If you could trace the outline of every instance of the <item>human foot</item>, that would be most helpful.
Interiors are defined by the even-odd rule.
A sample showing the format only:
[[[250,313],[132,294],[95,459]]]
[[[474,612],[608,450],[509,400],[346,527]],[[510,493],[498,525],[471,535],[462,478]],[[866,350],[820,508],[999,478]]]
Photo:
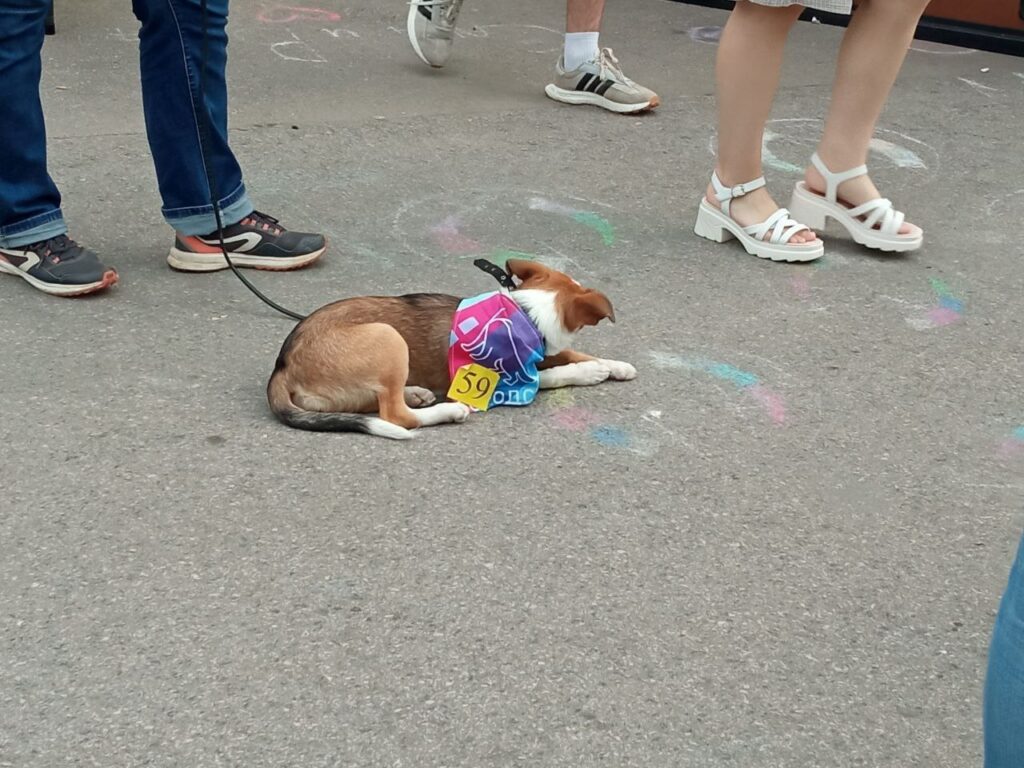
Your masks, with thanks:
[[[806,180],[796,184],[789,206],[795,216],[815,228],[823,230],[829,218],[841,224],[853,240],[863,246],[885,252],[904,253],[919,249],[923,242],[923,232],[919,227],[906,223],[904,214],[896,209],[890,200],[878,196],[877,190],[868,176],[866,166],[862,165],[839,172],[831,171],[816,152],[812,157],[812,166],[807,170]]]
[[[82,247],[64,234],[32,244],[0,248],[0,272],[21,277],[32,286],[45,293],[65,297],[83,296],[105,290],[118,282],[118,272],[102,264],[95,253]]]
[[[766,188],[762,187],[746,194],[732,199],[729,214],[737,223],[743,226],[750,226],[764,221],[780,208],[768,192]],[[817,235],[811,230],[802,230],[792,235],[788,242],[792,244],[812,243],[818,240]],[[716,197],[713,184],[709,184],[706,190],[705,199],[708,204],[721,211],[722,206]],[[772,235],[770,230],[763,235],[761,239],[767,239]]]
[[[661,104],[658,95],[649,89],[636,83],[624,75],[611,49],[605,48],[598,52],[594,59],[584,63],[572,70],[565,70],[563,58],[557,63],[555,81],[546,86],[545,93],[551,99],[570,104],[591,104],[619,114],[631,114],[655,108]]]
[[[410,43],[418,57],[430,66],[437,68],[443,67],[450,55],[454,40],[457,18],[464,0],[411,0],[407,21],[407,31]]]
[[[851,209],[882,197],[879,191],[867,174],[841,182],[837,188],[837,201],[846,207]],[[822,173],[812,164],[805,171],[805,184],[808,189],[818,195],[824,197],[827,190],[827,183]],[[897,230],[897,234],[902,235],[920,234],[921,230],[915,225],[904,221]],[[881,221],[874,223],[874,229],[880,229],[882,225]],[[866,221],[868,214],[864,214],[858,217],[862,221]]]
[[[696,235],[718,243],[736,238],[748,253],[759,258],[785,262],[807,262],[820,258],[824,252],[823,244],[807,226],[792,218],[786,208],[777,207],[764,189],[766,181],[763,177],[732,186],[725,186],[715,172],[707,196],[701,201],[694,229]],[[748,202],[741,219],[737,207],[744,201]],[[747,197],[761,197],[749,203]],[[753,223],[744,224],[747,219]]]
[[[326,250],[327,242],[323,235],[288,231],[273,217],[254,211],[240,221],[223,228],[223,244],[235,266],[274,271],[285,271],[302,268],[316,262]],[[204,236],[188,236],[176,233],[175,243],[166,259],[175,270],[197,272],[215,271],[228,268],[222,249],[219,233],[215,232]]]

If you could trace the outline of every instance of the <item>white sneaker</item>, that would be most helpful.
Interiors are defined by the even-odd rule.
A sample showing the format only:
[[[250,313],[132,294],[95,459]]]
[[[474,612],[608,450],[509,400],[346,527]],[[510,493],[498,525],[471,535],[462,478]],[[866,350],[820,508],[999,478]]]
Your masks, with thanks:
[[[660,105],[660,100],[656,93],[634,82],[624,75],[611,49],[606,48],[601,50],[596,58],[571,71],[564,70],[564,59],[560,58],[557,65],[555,82],[546,85],[545,92],[549,98],[566,103],[595,105],[616,113],[636,113],[655,108]]]
[[[464,0],[411,0],[407,23],[407,31],[411,45],[420,59],[432,67],[442,67],[450,56],[457,18]]]

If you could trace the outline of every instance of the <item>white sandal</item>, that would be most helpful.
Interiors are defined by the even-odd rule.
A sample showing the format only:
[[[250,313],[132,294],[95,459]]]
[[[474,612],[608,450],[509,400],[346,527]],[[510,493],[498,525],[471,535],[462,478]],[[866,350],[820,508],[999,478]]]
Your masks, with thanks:
[[[788,209],[780,208],[762,222],[749,226],[742,226],[730,216],[730,201],[766,185],[764,176],[730,188],[723,185],[717,175],[713,172],[712,181],[716,200],[721,204],[721,210],[717,209],[702,197],[694,230],[697,235],[716,242],[723,242],[733,237],[739,240],[747,252],[760,258],[788,262],[807,262],[820,258],[824,253],[823,243],[819,240],[809,243],[789,243],[790,239],[798,232],[811,231],[809,227],[790,218]],[[763,239],[770,230],[770,237]]]
[[[905,252],[919,249],[923,240],[923,232],[917,227],[910,233],[900,234],[899,230],[905,220],[905,215],[894,208],[892,202],[885,198],[877,198],[855,207],[849,207],[838,200],[838,188],[841,183],[867,174],[867,167],[863,165],[840,173],[832,173],[815,152],[810,160],[826,181],[826,194],[822,196],[809,189],[804,181],[798,182],[794,190],[790,206],[795,215],[816,229],[821,231],[825,228],[827,218],[831,218],[842,224],[854,241],[866,247],[889,252]]]

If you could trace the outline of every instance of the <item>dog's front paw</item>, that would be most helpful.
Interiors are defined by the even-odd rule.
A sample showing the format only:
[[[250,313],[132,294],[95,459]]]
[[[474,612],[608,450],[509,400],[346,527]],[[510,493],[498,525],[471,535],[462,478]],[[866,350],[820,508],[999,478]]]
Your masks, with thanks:
[[[603,360],[591,360],[583,362],[572,364],[574,369],[571,376],[573,383],[578,386],[589,386],[598,384],[607,380],[611,375],[611,370]]]
[[[618,381],[626,381],[635,379],[637,375],[637,371],[634,366],[626,362],[602,359],[598,361],[608,368],[610,373],[609,378]]]
[[[460,403],[452,403],[451,405],[455,406],[451,419],[452,423],[462,423],[466,421],[473,410],[467,405]]]

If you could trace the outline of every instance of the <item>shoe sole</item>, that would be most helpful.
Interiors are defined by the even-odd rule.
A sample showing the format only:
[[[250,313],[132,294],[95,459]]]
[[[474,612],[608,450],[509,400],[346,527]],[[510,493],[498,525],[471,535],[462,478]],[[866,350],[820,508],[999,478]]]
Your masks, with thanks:
[[[102,291],[116,284],[119,279],[117,272],[111,269],[107,270],[100,280],[88,284],[62,285],[49,283],[40,280],[25,272],[16,268],[0,259],[0,273],[15,275],[22,278],[39,291],[51,295],[66,298],[80,297]]]
[[[434,68],[441,68],[444,64],[436,64],[428,60],[421,48],[418,41],[416,33],[416,18],[418,14],[418,6],[410,2],[410,9],[407,18],[407,33],[411,46],[418,57],[426,64]]]
[[[923,242],[923,233],[916,235],[885,235],[878,230],[868,226],[859,219],[850,215],[845,207],[840,204],[833,203],[810,191],[803,182],[797,182],[791,200],[790,210],[793,218],[819,231],[824,231],[829,217],[843,226],[854,241],[867,248],[892,253],[902,253],[914,251],[920,248]]]
[[[583,104],[597,106],[609,111],[619,114],[633,114],[654,109],[660,106],[660,99],[656,96],[648,101],[634,104],[625,104],[616,102],[594,93],[578,91],[569,91],[549,83],[545,88],[545,92],[548,97],[559,102],[576,105]]]
[[[741,226],[732,219],[702,200],[699,209],[694,231],[698,235],[714,242],[724,242],[733,238],[737,239],[748,253],[762,259],[766,259],[777,262],[809,262],[824,256],[824,246],[820,240],[814,245],[796,245],[774,244],[753,237],[743,231]]]
[[[325,253],[327,246],[326,241],[324,247],[313,252],[292,257],[272,257],[250,256],[243,254],[229,254],[235,267],[268,271],[293,271],[310,265],[319,259]],[[167,258],[168,265],[176,271],[189,272],[210,272],[230,269],[222,254],[195,253],[172,247]]]

